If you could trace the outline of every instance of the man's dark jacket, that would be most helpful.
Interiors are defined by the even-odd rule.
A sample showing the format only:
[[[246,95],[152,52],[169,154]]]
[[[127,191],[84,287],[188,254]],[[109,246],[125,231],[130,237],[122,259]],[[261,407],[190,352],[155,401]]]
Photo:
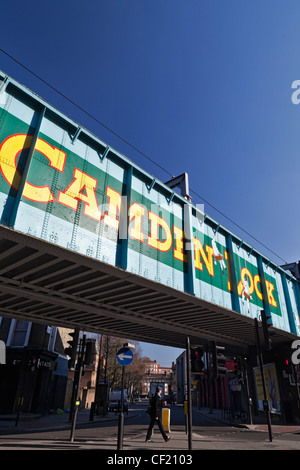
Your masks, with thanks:
[[[163,404],[162,400],[158,393],[156,393],[153,398],[152,397],[151,404],[150,417],[152,418],[156,418],[158,417],[161,421],[162,416],[162,412]]]

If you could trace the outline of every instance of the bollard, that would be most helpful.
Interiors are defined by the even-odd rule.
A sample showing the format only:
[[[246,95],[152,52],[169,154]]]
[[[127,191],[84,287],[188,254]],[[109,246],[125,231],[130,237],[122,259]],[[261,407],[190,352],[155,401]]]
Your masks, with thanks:
[[[185,420],[185,425],[186,435],[188,432],[188,421],[187,423],[188,415],[188,404],[187,400],[184,400],[184,405],[183,403],[184,407],[183,405]]]
[[[164,408],[162,411],[162,423],[163,427],[166,432],[170,432],[170,409],[168,408]]]

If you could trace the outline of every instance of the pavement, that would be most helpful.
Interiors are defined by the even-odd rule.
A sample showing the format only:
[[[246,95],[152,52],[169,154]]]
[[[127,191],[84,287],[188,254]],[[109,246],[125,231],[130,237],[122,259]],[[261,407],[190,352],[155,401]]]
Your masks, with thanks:
[[[300,425],[292,425],[272,424],[273,438],[272,442],[264,436],[261,441],[242,441],[238,440],[237,428],[242,428],[248,431],[261,431],[268,432],[268,425],[262,421],[263,416],[255,423],[229,422],[221,410],[211,410],[204,408],[200,410],[193,409],[209,421],[218,424],[226,424],[232,427],[232,435],[224,434],[221,427],[219,437],[215,438],[201,433],[192,432],[192,450],[247,450],[257,450],[266,449],[270,450],[277,449],[287,449],[300,450]],[[68,413],[58,414],[54,413],[46,415],[21,414],[16,427],[16,415],[0,415],[0,449],[6,450],[7,440],[1,440],[1,435],[9,434],[14,439],[16,434],[32,433],[36,432],[38,437],[33,440],[42,443],[41,447],[49,449],[85,449],[117,451],[117,436],[101,439],[77,440],[75,435],[74,442],[55,440],[55,432],[51,441],[44,441],[41,431],[52,431],[66,429],[71,429]],[[190,444],[187,433],[170,429],[169,435],[171,440],[165,443],[158,430],[154,431],[151,443],[145,443],[145,433],[131,435],[130,433],[126,435],[126,423],[139,413],[131,409],[128,415],[124,413],[124,427],[123,450],[136,451],[145,450],[162,452],[179,450],[188,452]],[[92,426],[102,422],[113,421],[118,423],[118,415],[110,412],[105,416],[94,415],[94,420],[90,421],[90,413],[88,409],[77,412],[76,429],[86,425]],[[292,442],[287,440],[287,434],[299,434],[299,440],[294,437]],[[22,439],[25,447],[26,436],[22,435]],[[280,440],[284,433],[286,440]]]
[[[29,432],[55,430],[70,429],[71,425],[68,413],[60,412],[54,412],[48,414],[20,413],[18,421],[17,420],[17,414],[5,415],[0,415],[0,433],[6,430],[9,432]],[[110,412],[105,416],[101,415],[94,415],[94,420],[90,420],[90,409],[84,409],[77,412],[76,427],[89,424],[93,425],[93,424],[110,421],[118,421],[118,414]],[[124,422],[129,416],[129,414],[124,413]],[[134,417],[131,412],[130,417]]]
[[[255,431],[259,431],[268,432],[269,428],[268,429],[267,419],[265,414],[261,414],[257,416],[253,416],[251,423],[245,423],[240,420],[230,421],[224,414],[222,410],[216,409],[210,410],[207,408],[205,408],[198,411],[200,414],[220,424],[226,424],[230,426],[247,429]],[[300,424],[281,424],[275,414],[271,418],[271,427],[273,433],[300,433]]]

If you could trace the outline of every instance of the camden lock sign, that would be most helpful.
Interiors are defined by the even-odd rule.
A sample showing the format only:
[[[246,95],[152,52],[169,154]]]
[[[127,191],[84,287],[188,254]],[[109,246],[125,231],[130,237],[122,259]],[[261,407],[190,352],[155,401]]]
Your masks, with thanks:
[[[79,168],[78,157],[53,145],[42,138],[38,138],[35,145],[36,161],[32,166],[25,184],[22,197],[27,204],[44,210],[45,204],[51,204],[57,217],[71,220],[76,212],[80,211],[80,200],[82,213],[81,223],[94,232],[99,223],[110,230],[102,232],[116,241],[128,236],[130,240],[130,247],[139,252],[141,243],[146,245],[147,256],[155,259],[160,253],[160,262],[184,271],[187,258],[183,221],[167,211],[163,204],[157,205],[135,192],[135,201],[128,207],[129,227],[120,233],[120,215],[124,207],[127,207],[127,197],[121,195],[120,182],[111,177],[109,181],[104,173],[86,163],[85,171]],[[193,246],[196,277],[225,291],[231,292],[231,276],[227,249],[216,241],[216,236],[210,237],[194,227]],[[0,186],[3,192],[12,189],[17,193],[21,179],[21,175],[18,169],[18,156],[29,150],[32,142],[32,136],[24,134],[13,134],[4,139],[0,146],[0,167],[2,175]],[[259,307],[263,306],[263,297],[260,277],[257,266],[235,255],[235,262],[238,279],[238,292],[244,303],[252,302]],[[268,298],[273,313],[281,315],[276,286],[276,279],[266,274]],[[57,189],[51,184],[55,171],[57,176]],[[43,157],[47,159],[49,164],[45,165]]]

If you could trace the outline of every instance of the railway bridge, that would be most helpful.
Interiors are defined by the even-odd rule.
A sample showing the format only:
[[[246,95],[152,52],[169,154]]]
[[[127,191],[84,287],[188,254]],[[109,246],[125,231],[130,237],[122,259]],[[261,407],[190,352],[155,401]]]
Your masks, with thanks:
[[[234,351],[244,352],[255,342],[254,319],[259,318],[261,309],[271,316],[274,331],[273,344],[275,348],[289,344],[299,336],[299,282],[293,274],[279,266],[206,214],[201,206],[193,205],[187,194],[176,192],[171,182],[161,182],[26,88],[1,72],[0,77],[0,311],[3,316],[96,332],[164,345],[184,348],[188,336],[192,345],[215,340]]]

